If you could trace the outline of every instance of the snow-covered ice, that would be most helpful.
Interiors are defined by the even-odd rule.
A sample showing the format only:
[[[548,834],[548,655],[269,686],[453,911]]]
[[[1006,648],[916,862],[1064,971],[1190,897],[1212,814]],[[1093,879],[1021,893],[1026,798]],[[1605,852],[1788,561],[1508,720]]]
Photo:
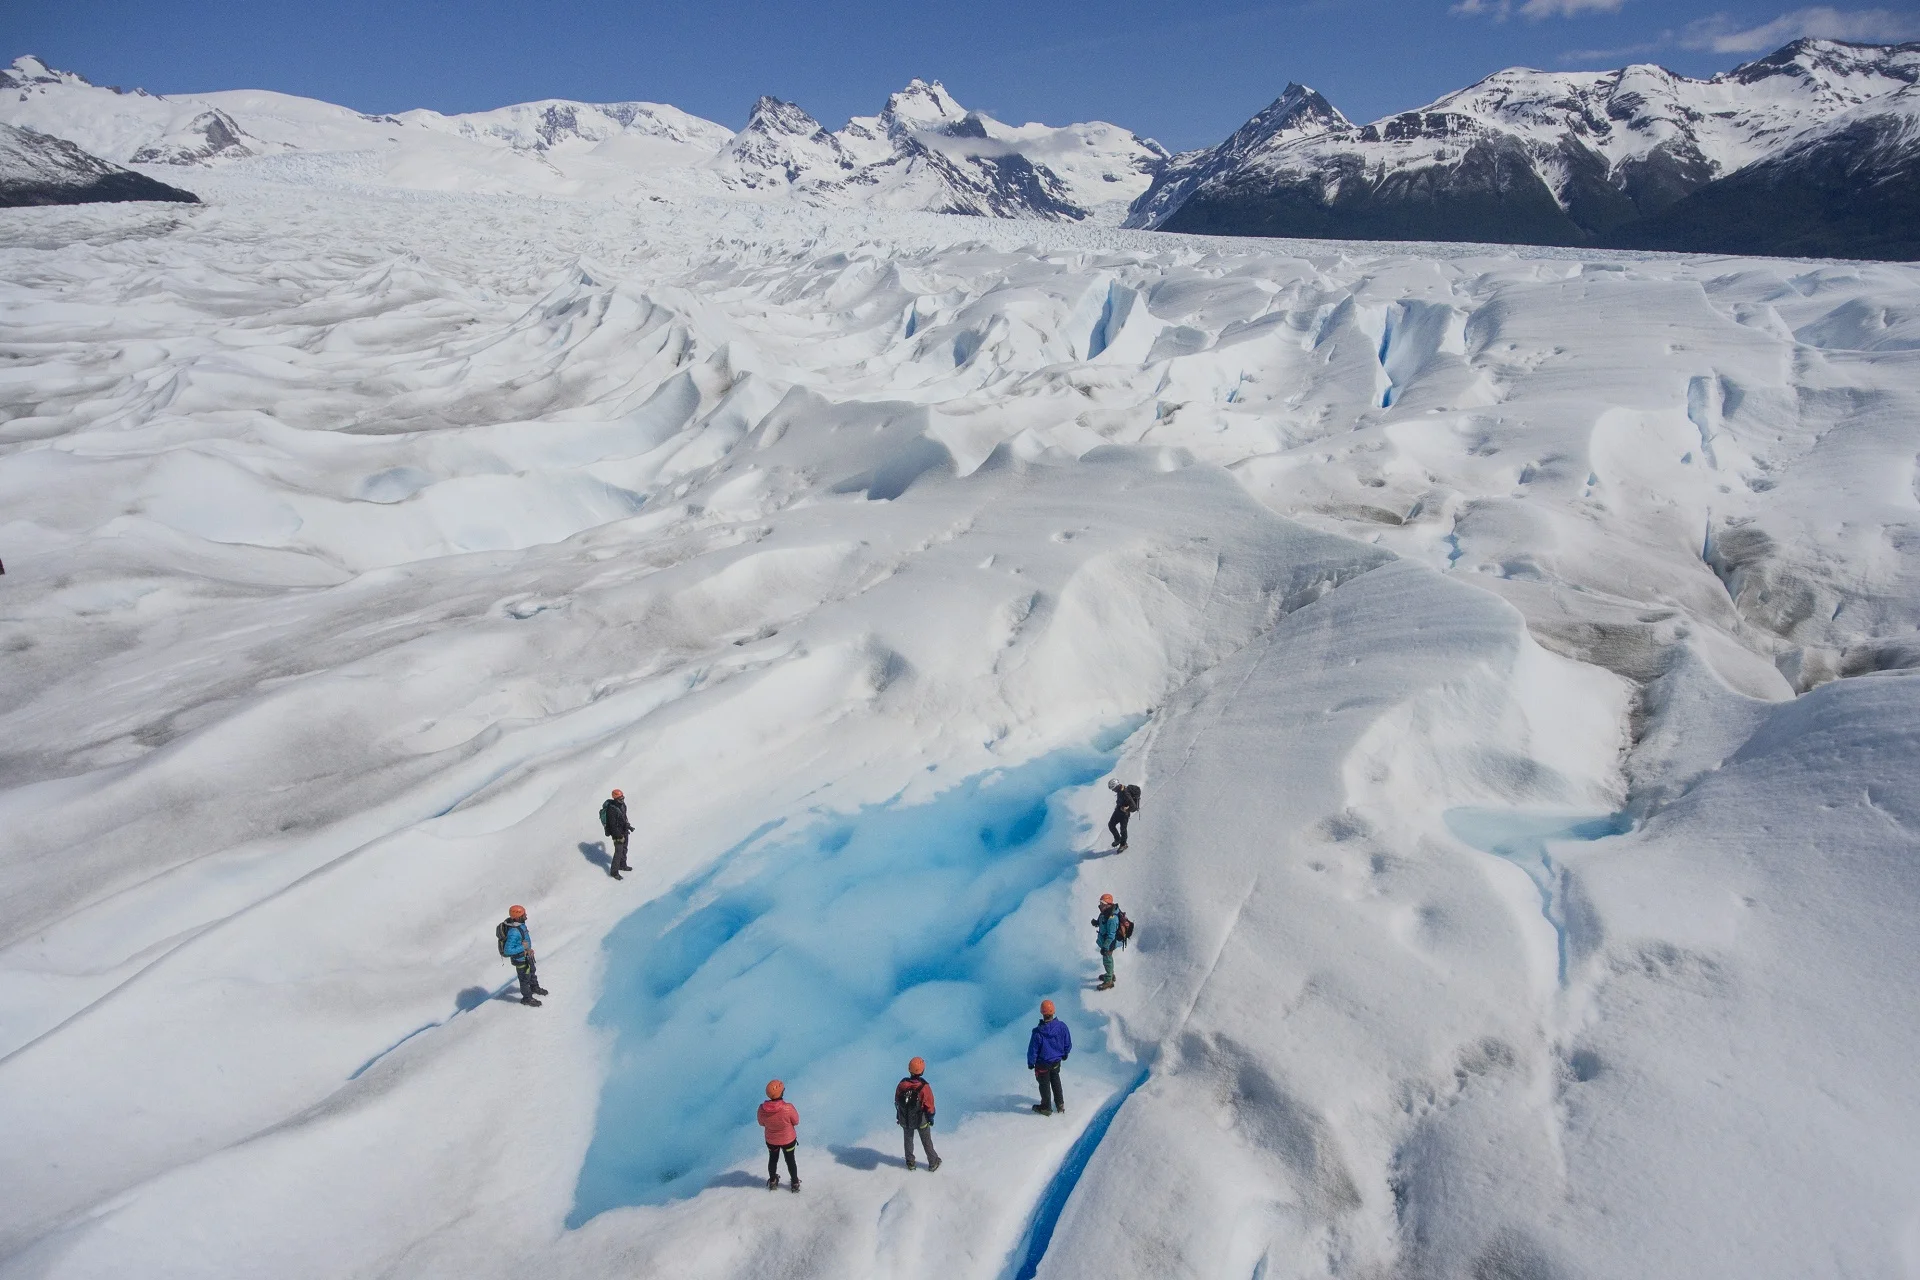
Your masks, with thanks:
[[[1208,241],[1087,227],[686,198],[555,200],[257,180],[269,156],[192,178],[205,206],[21,210],[0,221],[0,854],[0,1079],[11,1157],[0,1165],[0,1274],[12,1276],[1899,1276],[1920,1274],[1920,916],[1919,267],[1424,246]],[[766,1194],[752,1114],[766,1076],[783,1075],[801,1112],[802,1196]],[[888,1097],[909,1053],[925,1054],[940,1103],[938,1175],[902,1169]],[[1074,1026],[1066,1117],[1032,1116],[1022,1039],[1044,994]],[[510,1002],[491,926],[524,902],[551,998],[537,1011]],[[1114,992],[1097,992],[1088,916],[1110,890],[1140,924]],[[610,882],[594,809],[618,785],[634,808],[633,875]],[[1144,785],[1128,853],[1103,855],[1108,777]]]

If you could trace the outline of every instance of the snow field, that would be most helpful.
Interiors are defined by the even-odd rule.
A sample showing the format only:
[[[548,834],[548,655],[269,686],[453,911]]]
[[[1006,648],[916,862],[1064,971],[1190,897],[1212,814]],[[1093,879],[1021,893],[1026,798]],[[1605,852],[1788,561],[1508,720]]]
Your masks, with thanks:
[[[25,1099],[0,1185],[0,1275],[310,1274],[1082,1275],[1126,1256],[1148,1275],[1900,1275],[1912,1253],[1915,1030],[1911,811],[1916,282],[1913,268],[1186,240],[1092,230],[688,202],[634,207],[281,187],[218,176],[200,210],[25,210],[0,228],[0,537],[9,569],[0,619],[0,899],[23,926],[0,949],[0,1096]],[[1065,1122],[1027,1115],[1021,1049],[1034,1002],[1098,971],[1084,920],[1106,890],[1142,922],[1116,991],[1081,998]],[[924,1052],[941,1099],[941,1173],[904,1180],[886,1095],[909,1053]],[[752,1107],[777,1073],[802,1109],[803,1197],[760,1190]],[[528,905],[549,1002],[537,1011],[486,998],[508,979],[489,932],[509,901]],[[1127,856],[1072,861],[1105,816],[1103,732],[1138,723],[1111,772],[1147,787]],[[592,813],[612,785],[634,799],[633,877],[607,881]],[[1620,814],[1629,832],[1560,841],[1568,816]]]

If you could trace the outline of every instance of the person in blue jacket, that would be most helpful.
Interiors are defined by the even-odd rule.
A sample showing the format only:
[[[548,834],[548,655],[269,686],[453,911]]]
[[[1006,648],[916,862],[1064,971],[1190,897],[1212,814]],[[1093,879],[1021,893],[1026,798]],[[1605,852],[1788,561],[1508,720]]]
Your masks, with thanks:
[[[538,1007],[542,1003],[536,996],[550,994],[538,982],[526,911],[523,906],[514,905],[509,908],[507,918],[497,926],[496,935],[500,954],[513,964],[522,992],[521,1004]]]
[[[1072,1046],[1070,1031],[1066,1024],[1056,1018],[1054,1001],[1042,1000],[1040,1008],[1041,1020],[1032,1031],[1027,1052],[1028,1067],[1036,1073],[1041,1101],[1031,1109],[1043,1116],[1065,1111],[1059,1068],[1070,1054]]]

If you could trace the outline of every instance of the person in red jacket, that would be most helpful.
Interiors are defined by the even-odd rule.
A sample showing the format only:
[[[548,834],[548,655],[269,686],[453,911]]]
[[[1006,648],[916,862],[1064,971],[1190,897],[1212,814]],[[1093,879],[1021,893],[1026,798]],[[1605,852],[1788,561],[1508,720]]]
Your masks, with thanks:
[[[900,1081],[895,1090],[896,1118],[903,1130],[907,1171],[917,1169],[913,1135],[917,1132],[927,1157],[929,1172],[936,1171],[942,1165],[930,1139],[935,1112],[934,1092],[923,1077],[925,1063],[923,1058],[913,1057],[908,1064],[908,1076]]]
[[[780,1157],[784,1154],[792,1191],[797,1193],[800,1189],[795,1156],[799,1116],[796,1108],[784,1099],[784,1083],[776,1078],[766,1085],[767,1100],[759,1105],[756,1121],[763,1127],[768,1151],[768,1190],[779,1188],[778,1166]]]

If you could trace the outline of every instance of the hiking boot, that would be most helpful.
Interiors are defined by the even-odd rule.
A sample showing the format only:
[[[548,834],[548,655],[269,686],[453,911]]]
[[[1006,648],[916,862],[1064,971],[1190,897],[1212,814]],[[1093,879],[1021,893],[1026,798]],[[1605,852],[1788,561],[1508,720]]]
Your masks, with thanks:
[[[908,1160],[906,1167],[907,1171],[912,1172],[917,1170],[917,1164],[912,1160]]]
[[[543,1003],[539,1000],[530,995],[523,996],[520,1002],[524,1005],[535,1007],[540,1007]]]
[[[938,1157],[933,1157],[928,1164],[928,1171],[933,1172],[937,1171],[943,1161]]]
[[[533,994],[539,996],[545,996],[551,994],[548,990],[540,986],[533,987]]]
[[[1052,1108],[1041,1104],[1034,1104],[1031,1109],[1036,1113],[1041,1115],[1050,1116],[1054,1113]]]
[[[610,877],[618,880],[623,879],[622,874],[616,870],[610,872]]]
[[[776,1175],[768,1178],[767,1185],[767,1189],[772,1190],[777,1190],[780,1185],[780,1178]]]
[[[1099,982],[1096,988],[1098,990],[1108,990],[1115,986],[1115,980],[1103,977]]]
[[[790,1184],[790,1191],[797,1194],[801,1190],[800,1182],[797,1178],[793,1178]]]

